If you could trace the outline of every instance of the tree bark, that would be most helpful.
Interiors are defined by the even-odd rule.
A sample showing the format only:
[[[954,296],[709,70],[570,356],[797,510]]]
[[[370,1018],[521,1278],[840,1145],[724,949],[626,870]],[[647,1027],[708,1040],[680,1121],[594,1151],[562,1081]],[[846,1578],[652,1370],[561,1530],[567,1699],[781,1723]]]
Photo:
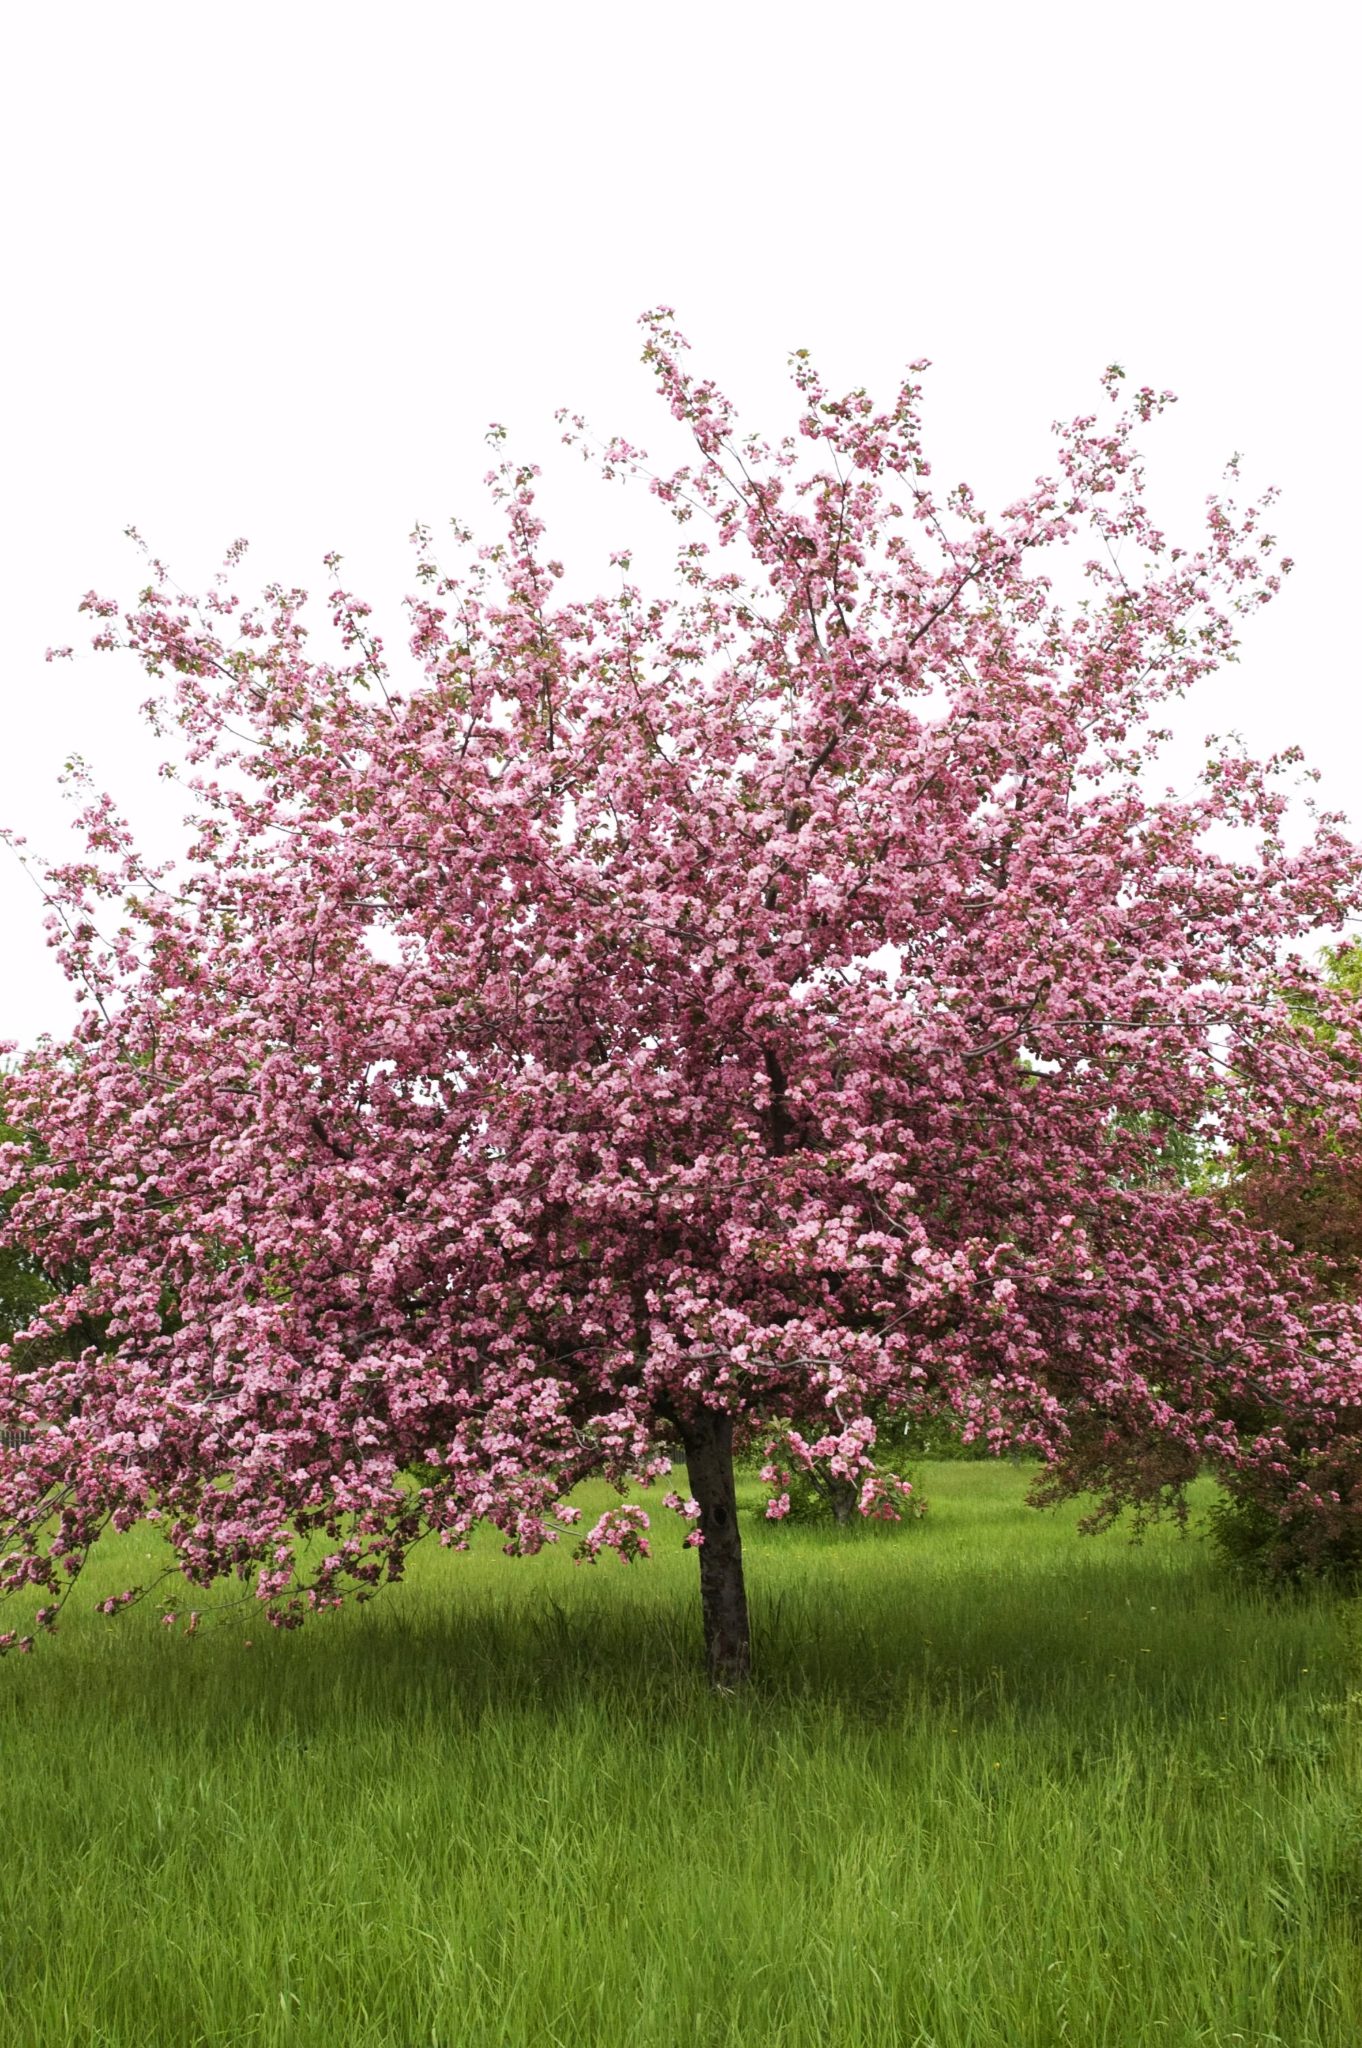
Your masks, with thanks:
[[[750,1674],[750,1635],[734,1477],[732,1416],[713,1409],[701,1408],[680,1422],[690,1489],[699,1506],[699,1564],[705,1655],[710,1682],[718,1690],[740,1686]]]
[[[833,1479],[828,1493],[834,1522],[840,1527],[851,1526],[858,1496],[856,1486],[849,1481]]]

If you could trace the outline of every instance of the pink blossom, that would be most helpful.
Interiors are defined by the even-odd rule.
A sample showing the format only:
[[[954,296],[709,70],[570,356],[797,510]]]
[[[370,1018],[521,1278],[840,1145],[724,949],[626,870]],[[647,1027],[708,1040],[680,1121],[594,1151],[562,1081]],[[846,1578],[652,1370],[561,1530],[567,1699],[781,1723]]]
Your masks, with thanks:
[[[870,1414],[943,1415],[992,1447],[1100,1445],[1126,1498],[1159,1492],[1141,1446],[1230,1470],[1287,1459],[1297,1424],[1329,1440],[1362,1408],[1358,1310],[1223,1199],[1168,1169],[1165,1134],[1196,1132],[1209,1159],[1252,1161],[1280,1141],[1318,1155],[1362,1132],[1356,1005],[1333,999],[1304,954],[1362,904],[1360,855],[1328,813],[1289,851],[1282,829],[1290,756],[1263,765],[1216,741],[1189,791],[1150,793],[1165,707],[1225,660],[1282,571],[1258,505],[1214,498],[1200,544],[1170,549],[1144,503],[1142,442],[1166,400],[1108,377],[1099,408],[1058,429],[1055,468],[993,518],[967,489],[938,493],[923,449],[920,364],[886,405],[829,394],[804,353],[794,359],[798,432],[774,451],[746,442],[663,308],[646,319],[646,359],[695,453],[648,489],[683,528],[674,589],[636,588],[567,602],[542,543],[532,469],[499,458],[490,478],[502,538],[446,567],[421,533],[409,631],[391,656],[334,558],[324,619],[292,588],[184,597],[158,566],[131,605],[88,593],[98,644],[132,651],[165,701],[160,730],[180,735],[194,814],[178,866],[149,864],[118,811],[73,769],[85,846],[47,876],[53,947],[81,997],[71,1043],[36,1049],[5,1082],[4,1234],[62,1282],[0,1362],[0,1590],[44,1597],[109,1523],[126,1528],[151,1505],[190,1585],[235,1575],[281,1627],[395,1577],[424,1531],[457,1550],[486,1522],[520,1555],[559,1537],[580,1479],[652,1483],[685,1445],[707,1618],[738,1555],[724,1477],[732,1430],[789,1432],[771,1471],[819,1460],[875,1515],[907,1498],[875,1475]],[[625,1502],[580,1539],[579,1556],[646,1554],[647,1515]],[[1084,575],[1084,603],[1066,608],[1054,570],[1067,553]],[[645,475],[638,451],[613,443],[607,469]]]

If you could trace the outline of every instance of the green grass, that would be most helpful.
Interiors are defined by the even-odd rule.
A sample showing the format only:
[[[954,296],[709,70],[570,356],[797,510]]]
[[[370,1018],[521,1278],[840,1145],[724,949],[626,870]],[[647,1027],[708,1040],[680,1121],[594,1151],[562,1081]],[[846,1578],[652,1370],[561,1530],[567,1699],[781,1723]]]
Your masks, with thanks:
[[[664,1514],[657,1558],[632,1568],[504,1559],[490,1543],[466,1557],[419,1553],[408,1583],[367,1607],[274,1636],[250,1609],[193,1640],[171,1635],[139,1610],[110,1623],[89,1613],[94,1594],[146,1573],[152,1539],[139,1530],[101,1553],[59,1638],[0,1666],[0,1777],[7,1884],[0,1952],[2,2048],[557,2048],[1133,2048],[1201,2043],[1353,2048],[1362,2038],[1362,1842],[1354,1622],[1348,1603],[1319,1594],[1270,1602],[1228,1586],[1196,1538],[1077,1538],[1072,1516],[1025,1509],[1022,1471],[947,1463],[924,1469],[931,1515],[903,1531],[815,1532],[748,1525],[759,1677],[744,1698],[710,1698],[700,1681],[694,1559]]]

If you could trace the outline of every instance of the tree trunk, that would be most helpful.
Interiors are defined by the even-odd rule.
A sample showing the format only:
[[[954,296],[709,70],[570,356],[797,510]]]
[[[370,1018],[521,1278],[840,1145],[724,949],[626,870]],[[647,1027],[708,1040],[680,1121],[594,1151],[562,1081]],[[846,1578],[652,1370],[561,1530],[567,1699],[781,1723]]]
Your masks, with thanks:
[[[835,1523],[841,1528],[851,1525],[858,1498],[857,1489],[853,1483],[845,1480],[833,1479],[830,1486],[830,1504]]]
[[[750,1673],[750,1636],[737,1511],[733,1459],[733,1420],[728,1414],[702,1407],[681,1423],[690,1489],[700,1508],[699,1568],[706,1663],[711,1685],[720,1689],[740,1686]]]

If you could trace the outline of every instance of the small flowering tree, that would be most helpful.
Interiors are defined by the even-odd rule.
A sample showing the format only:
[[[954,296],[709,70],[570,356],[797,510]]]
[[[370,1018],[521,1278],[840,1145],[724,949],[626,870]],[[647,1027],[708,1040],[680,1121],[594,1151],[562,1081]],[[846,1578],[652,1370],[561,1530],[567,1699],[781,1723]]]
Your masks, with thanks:
[[[877,1427],[874,1418],[862,1414],[845,1428],[837,1424],[810,1438],[790,1422],[778,1425],[766,1441],[760,1475],[769,1492],[764,1517],[774,1521],[829,1517],[840,1526],[850,1525],[857,1514],[881,1520],[901,1521],[906,1515],[919,1519],[926,1507],[908,1476],[877,1455]]]
[[[72,1042],[29,1055],[11,1081],[8,1238],[74,1279],[38,1312],[31,1339],[98,1327],[102,1340],[0,1361],[4,1585],[35,1590],[46,1624],[100,1528],[154,1513],[192,1585],[239,1573],[282,1625],[394,1576],[422,1534],[459,1546],[482,1521],[528,1552],[572,1526],[578,1480],[658,1481],[679,1439],[689,1491],[668,1493],[698,1551],[708,1670],[719,1684],[742,1678],[749,1656],[732,1438],[768,1422],[866,1454],[872,1413],[949,1416],[968,1436],[1061,1457],[1072,1440],[1168,1447],[1181,1468],[1264,1459],[1303,1423],[1324,1437],[1359,1388],[1358,1320],[1279,1239],[1159,1170],[1167,1129],[1251,1151],[1292,1120],[1305,1148],[1357,1127],[1359,1089],[1325,1042],[1292,1029],[1293,1002],[1330,999],[1293,950],[1357,905],[1359,856],[1327,815],[1303,851],[1284,845],[1282,770],[1216,743],[1188,794],[1150,794],[1160,711],[1233,653],[1239,621],[1275,592],[1283,568],[1259,505],[1214,498],[1199,546],[1170,547],[1147,512],[1136,439],[1167,401],[1108,372],[1099,409],[1058,430],[1056,471],[990,518],[967,487],[938,490],[923,451],[917,366],[887,409],[829,393],[798,354],[799,432],[773,446],[744,435],[663,311],[648,317],[646,356],[694,454],[661,475],[617,441],[604,466],[643,475],[683,527],[676,590],[652,595],[622,574],[613,594],[569,602],[544,551],[529,467],[494,469],[502,538],[443,568],[420,532],[408,676],[389,657],[362,604],[336,582],[331,655],[310,640],[303,592],[275,587],[245,606],[223,580],[194,603],[157,566],[135,604],[88,596],[98,646],[131,648],[162,693],[152,715],[183,740],[196,806],[183,863],[151,870],[106,798],[88,804],[85,854],[50,876],[54,942],[84,1004]],[[635,1500],[578,1535],[583,1556],[646,1550],[650,1518]],[[1162,1488],[1167,1466],[1124,1460],[1125,1498]]]
[[[1307,1143],[1303,1156],[1291,1133],[1283,1132],[1283,1143],[1260,1149],[1230,1185],[1229,1192],[1253,1222],[1289,1242],[1297,1251],[1319,1262],[1321,1285],[1356,1297],[1362,1266],[1362,1157],[1357,1146],[1334,1137],[1324,1144]],[[1324,964],[1329,991],[1346,995],[1355,1009],[1362,998],[1362,948],[1350,944],[1330,951]],[[1297,1028],[1333,1042],[1337,1034],[1327,1017],[1316,1019],[1313,1002],[1301,1005]],[[1357,1040],[1351,1031],[1337,1048],[1336,1068],[1342,1075]],[[1305,1114],[1312,1123],[1320,1116],[1318,1105],[1309,1105]]]
[[[1362,1576],[1362,1397],[1332,1411],[1327,1433],[1310,1413],[1296,1418],[1266,1462],[1250,1458],[1228,1475],[1227,1497],[1213,1510],[1215,1535],[1230,1559],[1257,1572],[1288,1577],[1319,1573],[1356,1581]],[[1362,1151],[1353,1135],[1330,1133],[1321,1144],[1312,1132],[1300,1133],[1287,1124],[1273,1142],[1259,1147],[1226,1192],[1256,1227],[1273,1232],[1318,1268],[1320,1289],[1357,1302],[1362,1261]],[[1330,1018],[1331,1005],[1318,1015],[1313,1004],[1301,1003],[1296,1025],[1303,1034],[1317,1035],[1333,1052],[1334,1087],[1356,1085],[1357,1031],[1340,1034]],[[1362,990],[1362,951],[1353,944],[1332,950],[1325,973],[1331,994],[1342,994],[1356,1011]],[[1251,1401],[1239,1413],[1240,1436],[1250,1437],[1255,1419]],[[1310,1125],[1329,1113],[1318,1104],[1306,1105],[1305,1118]]]

